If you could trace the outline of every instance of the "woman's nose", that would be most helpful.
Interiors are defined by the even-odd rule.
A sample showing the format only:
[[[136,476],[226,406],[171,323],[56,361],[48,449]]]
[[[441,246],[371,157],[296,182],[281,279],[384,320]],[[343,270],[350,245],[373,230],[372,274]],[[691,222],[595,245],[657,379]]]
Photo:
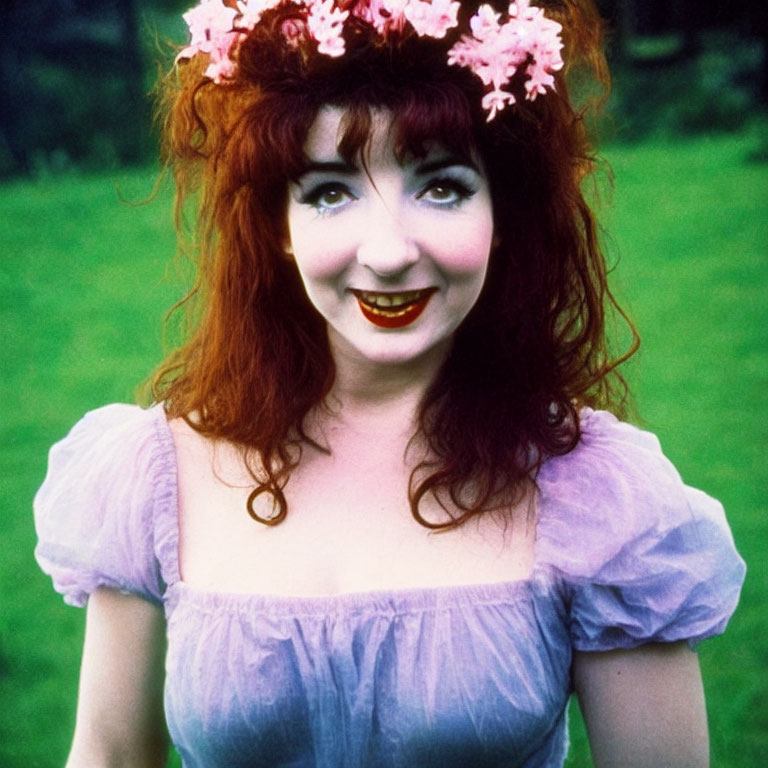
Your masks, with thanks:
[[[407,269],[419,260],[419,249],[407,230],[401,216],[391,210],[380,201],[375,210],[368,213],[363,223],[363,229],[357,251],[357,261],[379,275],[387,277],[396,275]]]

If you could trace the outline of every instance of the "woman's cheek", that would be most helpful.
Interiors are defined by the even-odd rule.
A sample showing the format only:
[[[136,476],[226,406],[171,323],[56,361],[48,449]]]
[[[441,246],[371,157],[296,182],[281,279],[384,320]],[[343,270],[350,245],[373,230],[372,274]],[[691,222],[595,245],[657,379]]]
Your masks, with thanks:
[[[325,276],[332,276],[343,270],[349,261],[352,247],[347,236],[339,237],[344,231],[339,227],[335,232],[329,218],[324,220],[295,233],[292,239],[293,254],[300,272],[305,275],[317,279],[321,279]]]
[[[491,249],[493,233],[492,228],[479,228],[468,232],[464,231],[461,235],[453,238],[450,250],[445,252],[442,261],[444,267],[455,274],[474,273],[484,270],[487,265]]]

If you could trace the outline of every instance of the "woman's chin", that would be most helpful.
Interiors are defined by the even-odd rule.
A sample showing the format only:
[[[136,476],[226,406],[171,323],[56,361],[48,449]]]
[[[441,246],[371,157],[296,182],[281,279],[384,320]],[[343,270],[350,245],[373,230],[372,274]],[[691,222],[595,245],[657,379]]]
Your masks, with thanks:
[[[352,336],[345,336],[329,328],[329,340],[332,353],[337,365],[344,360],[355,361],[360,364],[366,364],[385,367],[389,366],[396,367],[413,365],[420,361],[436,360],[438,365],[451,346],[453,333],[436,335],[420,333],[415,329],[382,331],[377,329],[372,333],[356,334]]]

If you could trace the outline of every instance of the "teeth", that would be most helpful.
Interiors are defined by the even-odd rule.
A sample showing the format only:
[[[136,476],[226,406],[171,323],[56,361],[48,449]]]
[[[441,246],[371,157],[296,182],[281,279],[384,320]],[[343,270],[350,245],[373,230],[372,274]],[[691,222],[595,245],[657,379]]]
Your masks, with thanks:
[[[390,317],[399,317],[403,316],[407,314],[411,311],[411,305],[405,308],[400,310],[395,310],[389,309],[385,311],[385,310],[371,306],[369,306],[367,310],[376,315]]]
[[[418,290],[394,294],[373,293],[361,290],[358,294],[363,301],[368,305],[372,307],[381,309],[398,308],[416,301],[422,297],[423,291]]]

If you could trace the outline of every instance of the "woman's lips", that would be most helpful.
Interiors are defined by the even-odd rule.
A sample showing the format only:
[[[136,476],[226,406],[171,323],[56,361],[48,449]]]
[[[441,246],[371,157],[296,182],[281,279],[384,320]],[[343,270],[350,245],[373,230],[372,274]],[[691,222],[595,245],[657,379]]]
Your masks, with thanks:
[[[412,323],[419,317],[426,307],[432,295],[437,291],[436,287],[412,291],[390,292],[374,292],[358,290],[352,291],[365,318],[376,326],[384,328],[402,328]]]

